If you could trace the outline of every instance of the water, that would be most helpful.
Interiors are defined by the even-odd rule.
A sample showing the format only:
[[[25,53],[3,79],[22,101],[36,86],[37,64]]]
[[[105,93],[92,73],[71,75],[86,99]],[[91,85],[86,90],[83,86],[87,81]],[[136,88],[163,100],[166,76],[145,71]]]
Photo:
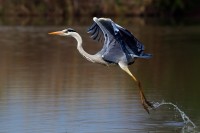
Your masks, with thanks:
[[[177,112],[181,114],[180,115],[185,125],[189,125],[190,124],[194,127],[192,128],[196,128],[196,126],[184,112],[176,105],[170,102],[161,101],[163,102],[158,103],[160,102],[157,102],[153,104],[154,108],[152,109],[158,109],[159,107],[164,105],[173,106],[176,111],[179,111]]]
[[[199,101],[200,87],[199,83],[200,67],[200,58],[199,54],[200,48],[199,41],[200,29],[200,25],[167,25],[147,24],[141,19],[137,20],[127,19],[129,21],[117,20],[120,24],[131,30],[145,45],[147,53],[153,53],[153,58],[148,60],[139,59],[129,68],[142,83],[147,98],[151,101],[169,101],[179,107],[197,127],[193,129],[192,125],[187,127],[179,113],[173,106],[161,106],[157,109],[151,111],[150,115],[146,113],[140,103],[137,87],[130,77],[118,67],[107,67],[91,63],[80,56],[76,49],[75,45],[76,41],[71,38],[48,36],[48,32],[66,28],[66,26],[18,26],[4,25],[0,26],[0,126],[0,133],[34,133],[36,132],[45,133],[118,133],[147,132],[152,133],[157,132],[161,133],[172,132],[198,132],[200,123],[200,110]],[[92,22],[84,21],[81,25],[71,24],[74,22],[67,22],[67,25],[77,30],[83,37],[85,50],[90,53],[94,53],[99,50],[101,46],[92,41],[85,32],[87,28]]]

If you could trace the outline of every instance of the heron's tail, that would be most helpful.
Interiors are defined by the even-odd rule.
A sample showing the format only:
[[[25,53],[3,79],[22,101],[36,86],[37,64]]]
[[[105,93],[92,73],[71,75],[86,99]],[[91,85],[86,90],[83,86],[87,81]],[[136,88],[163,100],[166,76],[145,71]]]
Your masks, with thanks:
[[[139,55],[132,54],[131,56],[135,58],[141,58],[148,59],[152,57],[152,54],[142,53]]]
[[[152,54],[144,53],[143,53],[137,58],[141,58],[148,59],[152,57]]]

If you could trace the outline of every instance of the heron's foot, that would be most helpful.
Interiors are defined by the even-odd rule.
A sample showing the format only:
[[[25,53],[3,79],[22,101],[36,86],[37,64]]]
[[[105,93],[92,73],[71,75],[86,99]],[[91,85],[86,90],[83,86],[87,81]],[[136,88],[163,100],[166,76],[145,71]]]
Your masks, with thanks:
[[[145,99],[147,98],[142,97],[142,104],[144,108],[147,112],[149,115],[150,111],[148,110],[153,109],[155,108],[153,102],[150,102]]]

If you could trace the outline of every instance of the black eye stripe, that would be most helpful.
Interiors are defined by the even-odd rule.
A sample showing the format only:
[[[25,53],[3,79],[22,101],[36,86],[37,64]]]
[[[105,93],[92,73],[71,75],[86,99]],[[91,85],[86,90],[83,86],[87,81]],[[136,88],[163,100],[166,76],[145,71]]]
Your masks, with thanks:
[[[69,29],[68,27],[67,32],[76,32],[74,29],[70,28]]]

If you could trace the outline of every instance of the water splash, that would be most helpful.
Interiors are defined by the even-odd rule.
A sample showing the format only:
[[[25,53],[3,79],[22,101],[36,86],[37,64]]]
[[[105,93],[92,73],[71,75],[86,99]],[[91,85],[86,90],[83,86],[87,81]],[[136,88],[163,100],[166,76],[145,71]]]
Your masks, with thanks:
[[[196,128],[196,126],[184,112],[176,105],[170,102],[168,102],[162,101],[161,103],[157,102],[153,104],[154,108],[155,109],[156,109],[163,105],[170,105],[174,107],[180,114],[181,118],[182,118],[184,123],[186,124],[190,124],[194,127],[192,128]]]

